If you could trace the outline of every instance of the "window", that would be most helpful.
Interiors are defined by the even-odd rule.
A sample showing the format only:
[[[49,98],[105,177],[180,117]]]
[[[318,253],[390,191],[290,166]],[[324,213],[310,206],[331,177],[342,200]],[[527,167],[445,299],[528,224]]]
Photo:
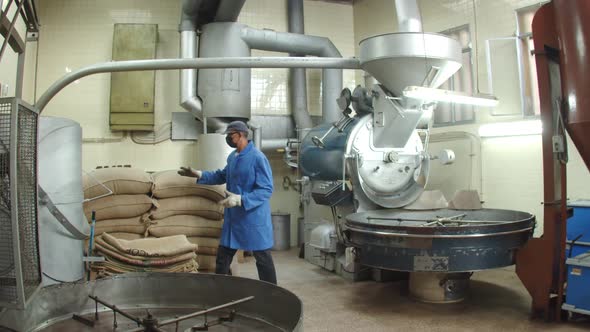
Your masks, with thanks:
[[[472,52],[471,37],[469,25],[464,25],[441,32],[441,33],[458,40],[462,47],[463,62],[460,70],[439,88],[443,89],[464,92],[472,95],[474,90],[473,83],[473,73]],[[439,103],[434,112],[434,126],[441,126],[467,123],[471,123],[475,121],[474,107],[470,105],[465,105],[446,103]]]
[[[521,88],[523,108],[523,112],[524,116],[536,116],[540,114],[540,105],[538,91],[538,85],[535,58],[533,54],[534,48],[532,29],[532,24],[533,18],[536,12],[544,3],[540,3],[535,5],[516,10],[517,29],[516,33],[518,40],[518,46],[521,51],[520,59],[522,71],[521,80]]]

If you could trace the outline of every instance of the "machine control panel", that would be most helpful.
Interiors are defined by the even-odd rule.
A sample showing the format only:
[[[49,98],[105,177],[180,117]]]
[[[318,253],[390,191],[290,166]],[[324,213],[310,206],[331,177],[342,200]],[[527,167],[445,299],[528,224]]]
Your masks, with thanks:
[[[314,199],[315,203],[321,205],[334,206],[348,199],[352,196],[352,193],[346,186],[343,190],[342,181],[314,181],[312,188],[312,198]]]

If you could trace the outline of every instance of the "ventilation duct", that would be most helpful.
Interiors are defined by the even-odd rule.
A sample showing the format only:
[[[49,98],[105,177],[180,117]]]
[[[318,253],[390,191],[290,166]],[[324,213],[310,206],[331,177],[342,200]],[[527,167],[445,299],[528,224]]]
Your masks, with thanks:
[[[290,97],[292,113],[297,129],[304,129],[311,128],[313,124],[307,108],[306,74],[306,69],[302,68],[294,68],[290,70],[290,82],[289,86],[290,90]],[[304,11],[303,0],[288,0],[288,27],[290,33],[304,34]],[[302,56],[298,53],[291,53],[290,56]]]
[[[322,57],[342,57],[339,51],[328,38],[267,30],[256,29],[245,26],[242,30],[242,39],[253,49],[264,50],[268,51],[292,53]],[[322,91],[323,95],[322,106],[322,119],[324,123],[332,123],[337,121],[340,117],[340,111],[336,99],[339,98],[343,83],[342,69],[323,69],[322,80]]]
[[[420,11],[416,0],[396,0],[395,2],[398,24],[399,32],[423,32]]]
[[[215,22],[233,22],[237,21],[237,19],[246,0],[222,0],[219,4],[215,18]]]

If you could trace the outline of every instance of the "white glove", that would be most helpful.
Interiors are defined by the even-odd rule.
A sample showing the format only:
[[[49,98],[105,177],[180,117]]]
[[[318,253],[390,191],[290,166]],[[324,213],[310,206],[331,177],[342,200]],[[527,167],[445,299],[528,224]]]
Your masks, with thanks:
[[[189,177],[193,177],[199,179],[202,177],[202,171],[193,169],[192,167],[180,167],[180,169],[178,172],[179,175]]]
[[[226,208],[231,208],[242,205],[241,195],[238,195],[225,190],[226,198],[220,201],[219,204],[223,205]]]

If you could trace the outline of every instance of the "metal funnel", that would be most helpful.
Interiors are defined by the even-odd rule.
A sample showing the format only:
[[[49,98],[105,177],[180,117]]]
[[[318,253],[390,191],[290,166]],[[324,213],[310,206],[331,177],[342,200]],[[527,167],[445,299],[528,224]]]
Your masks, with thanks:
[[[443,35],[432,33],[409,32],[379,35],[365,39],[360,42],[360,62],[363,69],[375,78],[396,96],[401,96],[403,89],[409,86],[422,86],[437,88],[460,69],[462,61],[462,48],[458,41]]]

